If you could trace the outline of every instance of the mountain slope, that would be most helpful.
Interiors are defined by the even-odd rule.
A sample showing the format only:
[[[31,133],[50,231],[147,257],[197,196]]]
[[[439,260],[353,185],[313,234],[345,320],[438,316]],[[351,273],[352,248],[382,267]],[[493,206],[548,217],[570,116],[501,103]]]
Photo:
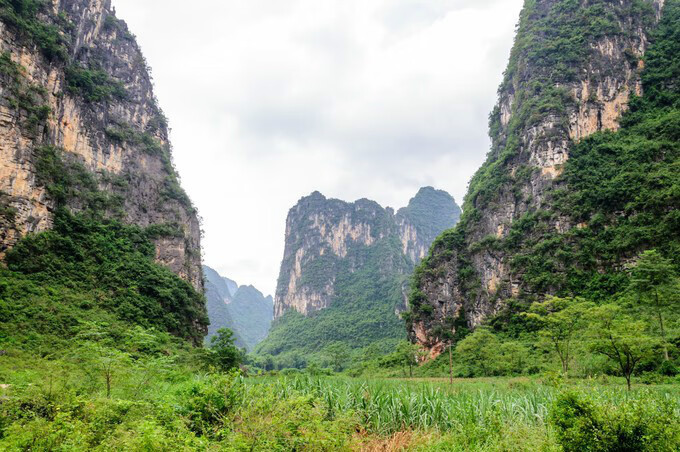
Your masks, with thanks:
[[[126,223],[155,229],[156,260],[201,290],[202,278],[200,264],[200,228],[194,208],[180,186],[172,163],[167,122],[156,102],[150,77],[143,55],[125,24],[113,15],[109,1],[63,0],[55,6],[40,0],[2,1],[0,5],[0,188],[3,207],[13,213],[10,219],[5,215],[0,242],[0,257],[26,234],[50,229],[58,205],[65,205],[74,212],[95,208]],[[107,198],[85,197],[78,190],[98,188]],[[75,173],[82,169],[89,174],[88,180],[78,180]],[[63,163],[61,168],[55,166],[57,159]],[[67,173],[58,173],[58,169],[67,169]]]
[[[124,23],[113,15],[109,1],[75,0],[48,2],[37,0],[0,0],[0,257],[6,265],[0,290],[4,339],[31,340],[31,331],[61,341],[87,328],[91,320],[110,325],[124,323],[167,331],[200,345],[207,328],[200,261],[200,228],[196,212],[181,186],[172,162],[167,123],[154,97],[150,75],[140,49]],[[51,307],[43,313],[36,306]]]
[[[656,246],[677,261],[678,227],[677,102],[677,1],[666,2],[660,27],[656,27],[664,1],[590,1],[584,4],[566,0],[525,3],[505,80],[499,92],[499,104],[491,115],[490,132],[494,144],[486,162],[472,180],[459,227],[437,238],[431,254],[417,270],[410,301],[409,330],[412,338],[437,354],[444,348],[441,332],[462,319],[472,328],[495,316],[502,325],[522,320],[516,314],[546,294],[579,295],[599,301],[624,287],[627,276],[623,269],[642,250]]]
[[[364,199],[351,203],[326,198],[318,192],[302,199],[289,213],[286,230],[286,244],[275,300],[275,322],[268,337],[256,350],[261,354],[303,353],[318,353],[333,342],[341,342],[353,348],[359,348],[380,342],[386,350],[404,335],[402,321],[396,314],[404,305],[403,287],[416,262],[427,253],[430,238],[455,225],[460,211],[454,200],[447,193],[428,187],[421,190],[407,207],[397,213],[372,201]]]
[[[238,286],[233,280],[223,277],[210,267],[204,265],[204,271],[206,278],[206,294],[208,314],[210,322],[205,342],[209,343],[211,337],[221,328],[228,328],[234,333],[236,346],[251,350],[265,338],[270,328],[273,317],[273,300],[271,296],[265,297],[262,293],[252,286]]]
[[[270,296],[265,297],[259,290],[252,286],[240,286],[236,292],[233,301],[227,305],[233,319],[234,330],[242,337],[247,349],[251,351],[261,342],[266,338],[271,326],[273,318],[273,298]]]

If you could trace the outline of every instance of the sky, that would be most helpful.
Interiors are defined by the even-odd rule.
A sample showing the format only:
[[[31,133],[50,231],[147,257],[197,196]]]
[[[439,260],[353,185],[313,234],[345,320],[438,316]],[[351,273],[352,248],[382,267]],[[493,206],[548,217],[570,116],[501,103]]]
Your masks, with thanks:
[[[404,207],[421,186],[432,186],[450,192],[461,205],[470,177],[484,160],[489,148],[488,120],[509,54],[523,0],[191,0],[112,0],[118,17],[126,21],[139,43],[152,70],[157,98],[170,122],[174,159],[183,185],[202,216],[204,262],[240,284],[252,284],[266,294],[273,294],[283,253],[286,215],[299,199],[317,190],[329,197],[352,201],[365,197],[394,208]]]

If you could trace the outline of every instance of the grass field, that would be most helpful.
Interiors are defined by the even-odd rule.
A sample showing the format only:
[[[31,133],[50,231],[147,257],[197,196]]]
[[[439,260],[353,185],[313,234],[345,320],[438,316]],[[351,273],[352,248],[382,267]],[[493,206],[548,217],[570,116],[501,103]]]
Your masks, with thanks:
[[[610,379],[606,382],[578,380],[568,382],[525,378],[503,379],[456,379],[451,385],[446,379],[400,380],[357,380],[341,378],[317,378],[302,377],[293,379],[275,379],[246,383],[272,386],[278,397],[285,399],[296,393],[312,396],[322,401],[327,413],[353,413],[365,431],[363,447],[369,450],[377,446],[379,450],[562,450],[552,420],[557,399],[566,394],[575,394],[612,414],[623,407],[631,407],[631,414],[642,406],[658,409],[667,404],[672,405],[673,417],[668,419],[668,423],[677,425],[680,414],[680,385],[639,386],[630,392],[626,391],[623,380]],[[670,442],[667,450],[673,450]]]
[[[629,393],[623,379],[565,380],[556,377],[456,379],[452,385],[445,379],[359,379],[308,375],[249,377],[202,372],[188,361],[169,363],[118,363],[111,373],[111,393],[107,398],[106,372],[101,357],[93,361],[36,358],[14,351],[0,357],[0,451],[194,451],[329,451],[333,450],[400,451],[570,451],[585,450],[600,451],[629,450],[676,451],[680,446],[680,384],[669,378],[667,384],[637,385]]]

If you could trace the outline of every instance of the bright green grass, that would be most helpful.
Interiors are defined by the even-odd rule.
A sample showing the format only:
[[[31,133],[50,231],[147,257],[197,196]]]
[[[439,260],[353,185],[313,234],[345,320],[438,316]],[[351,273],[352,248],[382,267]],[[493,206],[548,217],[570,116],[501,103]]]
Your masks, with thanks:
[[[566,383],[535,378],[455,380],[453,385],[441,380],[358,379],[340,377],[243,377],[236,375],[222,375],[200,369],[191,350],[177,351],[173,360],[141,358],[118,363],[115,369],[111,397],[107,399],[101,368],[101,359],[96,356],[83,357],[74,352],[58,358],[44,358],[12,350],[0,358],[0,384],[10,384],[9,388],[0,391],[0,450],[18,451],[153,450],[252,450],[263,451],[390,450],[517,451],[562,450],[551,417],[556,399],[567,391],[575,391],[585,399],[606,411],[643,404],[654,409],[670,402],[675,407],[673,415],[663,419],[670,427],[680,425],[680,385],[637,386],[629,393],[617,379],[607,382],[576,380]]]
[[[543,384],[539,380],[519,379],[489,379],[457,380],[453,384],[414,380],[361,380],[326,377],[321,378],[299,377],[292,379],[280,379],[248,380],[249,384],[272,385],[281,398],[286,398],[292,393],[311,395],[323,399],[329,412],[352,412],[359,413],[365,426],[373,432],[383,435],[405,430],[434,430],[442,431],[459,430],[468,426],[483,426],[497,421],[506,422],[518,422],[533,426],[546,424],[548,415],[557,394],[567,388],[576,389],[588,393],[595,402],[616,404],[634,400],[649,400],[674,399],[680,411],[680,385],[641,386],[630,392],[626,391],[624,385],[608,386],[580,380],[560,388]]]

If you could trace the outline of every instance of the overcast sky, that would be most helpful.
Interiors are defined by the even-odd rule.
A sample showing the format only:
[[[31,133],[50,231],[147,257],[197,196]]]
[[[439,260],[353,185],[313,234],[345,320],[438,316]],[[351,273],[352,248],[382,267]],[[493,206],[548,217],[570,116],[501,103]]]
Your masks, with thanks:
[[[488,152],[487,121],[507,61],[522,0],[191,0],[112,0],[119,17],[127,21],[151,67],[160,104],[170,121],[175,161],[185,188],[203,217],[205,263],[241,284],[253,284],[267,294],[274,292],[283,250],[286,213],[299,199],[317,189],[329,197],[351,201],[365,197],[399,209],[423,186],[429,185],[449,191],[461,204],[468,182]]]

